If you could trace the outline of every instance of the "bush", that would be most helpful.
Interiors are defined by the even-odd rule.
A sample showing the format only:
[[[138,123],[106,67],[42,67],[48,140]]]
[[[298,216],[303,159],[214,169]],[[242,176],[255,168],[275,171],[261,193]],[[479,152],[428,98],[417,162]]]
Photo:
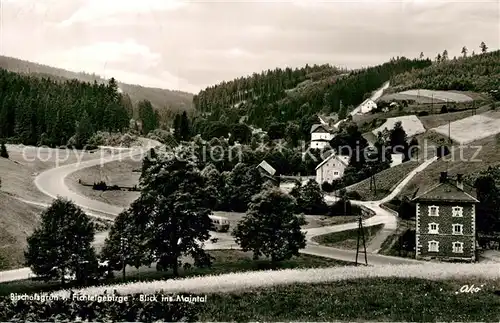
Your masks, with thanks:
[[[103,181],[96,183],[93,184],[93,190],[95,190],[106,191],[108,187],[107,188],[107,184]]]
[[[448,113],[449,112],[447,106],[445,105],[443,105],[440,111],[441,114],[446,113]]]
[[[345,200],[345,204],[343,199],[339,200],[329,207],[329,211],[328,214],[330,216],[338,216],[351,215],[352,208],[352,204],[349,200]]]
[[[350,200],[361,200],[362,198],[362,197],[359,192],[355,191],[349,191],[346,193],[346,197]]]
[[[324,182],[323,182],[321,187],[323,191],[328,192],[332,192],[333,190],[333,185],[326,181]]]
[[[0,146],[0,157],[5,158],[9,158],[9,156],[6,146],[4,142],[2,142]]]

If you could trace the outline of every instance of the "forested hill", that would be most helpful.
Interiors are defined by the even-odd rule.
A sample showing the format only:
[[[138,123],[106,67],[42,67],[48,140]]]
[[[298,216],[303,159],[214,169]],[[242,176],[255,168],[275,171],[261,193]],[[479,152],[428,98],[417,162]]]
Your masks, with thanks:
[[[66,145],[71,137],[71,141],[76,147],[85,144],[95,131],[101,130],[112,131],[119,131],[129,126],[129,122],[132,115],[132,104],[129,98],[119,93],[117,83],[112,79],[106,84],[89,83],[73,80],[62,82],[30,75],[19,74],[0,69],[0,138],[8,138],[12,142],[17,142],[29,145]]]
[[[411,71],[398,75],[393,79],[392,86],[397,90],[403,90],[419,88],[438,90],[459,90],[466,91],[485,92],[493,90],[500,90],[500,49],[492,52],[466,57],[447,59],[446,55],[438,55],[438,60],[431,66],[424,69]]]
[[[193,95],[190,93],[165,89],[145,87],[138,85],[134,85],[118,82],[118,86],[129,95],[132,102],[135,106],[141,101],[146,100],[150,101],[155,108],[159,110],[161,115],[162,110],[166,108],[175,113],[186,110],[188,111],[192,109],[192,101]],[[58,68],[4,56],[0,56],[0,67],[9,71],[18,73],[29,74],[44,77],[50,77],[55,80],[62,81],[76,79],[80,81],[93,83],[95,81],[99,83],[106,83],[108,81],[95,74],[81,73],[77,73]]]
[[[381,65],[349,72],[328,65],[316,66],[306,66],[302,68],[293,70],[289,68],[270,70],[261,73],[212,86],[194,96],[193,101],[196,109],[204,114],[210,120],[219,120],[226,123],[238,122],[243,117],[247,118],[247,123],[266,129],[273,123],[284,123],[301,119],[309,119],[313,115],[319,112],[329,113],[334,112],[339,112],[341,105],[345,107],[353,107],[359,104],[372,92],[396,75],[404,72],[427,67],[432,64],[431,60],[398,58]]]

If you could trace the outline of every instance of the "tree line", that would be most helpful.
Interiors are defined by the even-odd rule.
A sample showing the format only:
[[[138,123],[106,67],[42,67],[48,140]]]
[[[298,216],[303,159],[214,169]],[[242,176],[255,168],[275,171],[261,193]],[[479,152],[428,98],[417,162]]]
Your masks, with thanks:
[[[396,91],[401,91],[419,88],[437,90],[453,90],[483,92],[495,91],[499,91],[498,79],[500,78],[500,50],[489,52],[483,51],[482,55],[477,55],[467,56],[467,49],[463,47],[463,57],[456,59],[449,59],[446,51],[436,57],[436,62],[427,68],[410,71],[398,75],[393,78],[392,84]]]
[[[107,84],[85,83],[74,80],[62,82],[57,82],[48,78],[43,78],[13,73],[0,69],[0,138],[7,138],[11,141],[29,145],[39,145],[56,146],[70,144],[78,146],[83,146],[93,133],[99,130],[110,131],[120,131],[128,127],[132,112],[132,104],[128,96],[118,93],[117,82],[113,78]]]

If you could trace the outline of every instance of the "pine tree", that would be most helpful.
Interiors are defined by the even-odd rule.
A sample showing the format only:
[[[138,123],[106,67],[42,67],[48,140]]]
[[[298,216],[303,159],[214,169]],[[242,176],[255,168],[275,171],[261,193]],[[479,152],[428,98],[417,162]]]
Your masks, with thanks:
[[[189,119],[188,119],[186,111],[184,111],[181,116],[179,129],[180,139],[186,141],[190,139],[190,130]]]

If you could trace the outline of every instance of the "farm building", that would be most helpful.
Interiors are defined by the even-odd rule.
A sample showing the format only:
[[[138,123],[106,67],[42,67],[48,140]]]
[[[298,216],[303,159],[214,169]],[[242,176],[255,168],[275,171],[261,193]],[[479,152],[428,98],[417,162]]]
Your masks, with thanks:
[[[334,180],[341,178],[343,176],[345,169],[349,164],[350,156],[344,156],[333,154],[331,154],[316,167],[316,182],[321,185],[325,181],[330,183]]]
[[[326,147],[333,138],[335,134],[334,135],[335,129],[333,132],[326,126],[322,124],[316,124],[312,125],[310,133],[311,133],[311,138],[310,147],[316,149],[322,149]]]
[[[359,107],[358,115],[359,114],[364,114],[368,113],[377,108],[377,104],[372,100],[370,99],[366,99]]]
[[[438,184],[414,199],[416,203],[416,259],[461,260],[474,261],[476,257],[476,221],[475,206],[478,200],[464,190],[463,176],[459,173],[455,180],[449,179],[447,172],[442,172]]]

